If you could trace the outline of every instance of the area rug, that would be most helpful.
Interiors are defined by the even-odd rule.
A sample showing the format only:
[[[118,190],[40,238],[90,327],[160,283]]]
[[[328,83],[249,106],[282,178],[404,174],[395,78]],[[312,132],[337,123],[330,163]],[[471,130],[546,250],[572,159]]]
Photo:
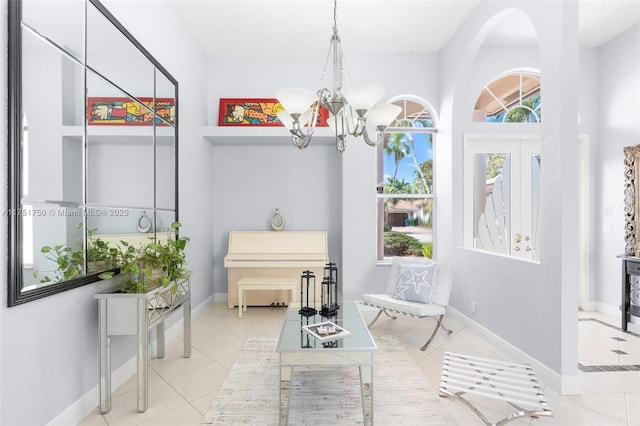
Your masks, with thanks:
[[[203,419],[202,425],[277,425],[279,418],[279,357],[275,351],[276,339],[266,338],[249,338]],[[380,336],[375,338],[378,348],[374,356],[374,425],[431,425],[436,426],[457,424],[447,413],[446,403],[438,397],[437,392],[428,382],[404,348],[394,336]],[[363,424],[358,367],[344,367],[338,368],[302,367],[294,369],[292,384],[289,419],[289,425],[352,425]]]

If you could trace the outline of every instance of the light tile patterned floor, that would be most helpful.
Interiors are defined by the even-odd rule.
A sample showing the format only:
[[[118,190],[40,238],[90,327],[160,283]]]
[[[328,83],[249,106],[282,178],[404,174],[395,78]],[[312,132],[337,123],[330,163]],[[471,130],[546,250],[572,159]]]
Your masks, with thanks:
[[[150,360],[149,385],[149,408],[144,414],[135,411],[135,377],[114,392],[111,411],[103,416],[95,410],[81,422],[80,426],[109,425],[199,425],[218,389],[224,380],[246,338],[257,336],[278,337],[285,308],[249,308],[242,319],[237,319],[237,311],[228,309],[226,303],[214,303],[192,322],[192,358],[182,358],[182,341],[177,339],[167,344],[166,358]],[[547,388],[544,393],[554,411],[554,417],[548,418],[515,420],[512,424],[582,426],[640,426],[640,371],[581,371],[583,382],[583,395],[562,396]],[[398,336],[407,350],[434,388],[438,388],[444,350],[500,359],[506,358],[491,346],[454,321],[445,317],[447,327],[455,331],[448,336],[441,332],[425,352],[418,350],[435,322],[401,317],[396,320],[380,319],[372,329],[372,333],[378,335],[392,334]],[[630,333],[622,333],[617,328],[619,319],[598,313],[581,312],[579,325],[580,339],[579,355],[581,367],[631,365],[640,364],[640,327],[631,324]],[[459,424],[465,426],[483,425],[479,418],[459,402],[448,400],[450,412]],[[513,411],[497,401],[485,401],[480,398],[475,401],[490,420],[499,419]],[[372,319],[375,312],[369,309],[362,311],[366,320]]]

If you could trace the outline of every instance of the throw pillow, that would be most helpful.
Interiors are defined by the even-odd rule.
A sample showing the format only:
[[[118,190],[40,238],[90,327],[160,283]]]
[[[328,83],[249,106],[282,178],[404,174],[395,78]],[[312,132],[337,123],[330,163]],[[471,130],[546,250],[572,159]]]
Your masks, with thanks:
[[[428,304],[431,303],[430,298],[430,292],[438,264],[434,263],[429,265],[421,265],[401,264],[399,269],[395,291],[392,296],[397,299]]]

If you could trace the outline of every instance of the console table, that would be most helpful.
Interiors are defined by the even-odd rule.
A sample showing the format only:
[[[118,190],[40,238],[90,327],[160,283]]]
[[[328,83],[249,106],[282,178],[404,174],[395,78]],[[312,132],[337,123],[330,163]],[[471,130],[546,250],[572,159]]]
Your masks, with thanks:
[[[183,307],[184,345],[184,357],[188,358],[191,354],[191,321],[190,290],[189,279],[179,281],[176,292],[171,286],[158,288],[142,294],[109,292],[93,295],[99,302],[99,323],[100,383],[99,387],[100,401],[99,411],[106,414],[111,408],[111,376],[110,337],[117,335],[137,335],[137,412],[145,412],[148,406],[148,359],[149,331],[155,326],[157,330],[157,358],[163,358],[165,354],[165,327],[164,320],[179,308]]]
[[[621,310],[622,314],[621,321],[621,330],[627,331],[628,324],[631,319],[631,315],[640,317],[640,257],[634,256],[627,254],[617,256],[622,259],[622,297]]]

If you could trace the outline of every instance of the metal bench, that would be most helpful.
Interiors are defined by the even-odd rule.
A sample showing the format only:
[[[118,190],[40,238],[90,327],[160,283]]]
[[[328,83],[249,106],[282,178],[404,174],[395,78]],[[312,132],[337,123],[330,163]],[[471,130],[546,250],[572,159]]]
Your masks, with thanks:
[[[528,364],[523,364],[493,360],[448,352],[445,352],[439,393],[440,397],[451,397],[460,401],[466,405],[489,426],[499,426],[521,417],[553,416],[550,406],[544,398],[542,387],[533,370]],[[472,394],[503,401],[518,410],[495,423],[491,423],[470,401],[462,396],[466,394]]]

